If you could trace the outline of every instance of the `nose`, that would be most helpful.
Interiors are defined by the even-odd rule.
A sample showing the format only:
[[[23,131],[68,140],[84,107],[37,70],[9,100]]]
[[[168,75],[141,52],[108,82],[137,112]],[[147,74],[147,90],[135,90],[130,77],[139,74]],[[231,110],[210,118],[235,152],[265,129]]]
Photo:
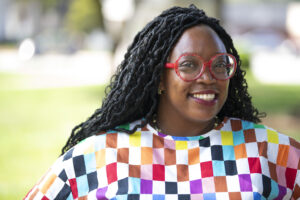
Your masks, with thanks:
[[[205,66],[204,69],[203,73],[202,74],[196,81],[198,82],[202,82],[207,84],[211,84],[216,82],[216,80],[211,73],[209,69],[209,66]]]

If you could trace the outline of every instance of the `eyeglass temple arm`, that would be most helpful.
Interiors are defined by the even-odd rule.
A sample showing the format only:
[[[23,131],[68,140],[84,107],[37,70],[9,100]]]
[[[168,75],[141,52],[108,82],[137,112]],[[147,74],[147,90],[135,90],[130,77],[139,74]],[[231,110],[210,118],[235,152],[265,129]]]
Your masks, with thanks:
[[[167,68],[175,68],[175,64],[173,63],[166,63],[165,66]]]

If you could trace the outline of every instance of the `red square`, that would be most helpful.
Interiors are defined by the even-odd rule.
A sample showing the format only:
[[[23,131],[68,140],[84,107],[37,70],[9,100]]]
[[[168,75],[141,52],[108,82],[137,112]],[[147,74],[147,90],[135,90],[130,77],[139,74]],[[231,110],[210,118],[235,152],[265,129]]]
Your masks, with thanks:
[[[261,167],[260,160],[259,158],[248,158],[249,167],[250,169],[250,173],[262,173]]]
[[[202,178],[208,177],[212,177],[213,176],[213,172],[212,161],[207,161],[209,162],[204,162],[200,163]]]
[[[49,200],[45,195],[41,200]]]
[[[117,181],[117,163],[112,163],[106,166],[106,171],[108,183],[109,184],[113,182]]]
[[[286,169],[285,175],[286,177],[286,181],[287,187],[291,189],[292,191],[293,189],[296,177],[297,171],[297,169],[287,168]]]
[[[69,181],[73,197],[73,199],[79,198],[78,197],[78,192],[76,178],[72,178],[74,179],[69,179]]]
[[[153,180],[161,181],[165,181],[165,167],[163,165],[155,164],[153,166]]]

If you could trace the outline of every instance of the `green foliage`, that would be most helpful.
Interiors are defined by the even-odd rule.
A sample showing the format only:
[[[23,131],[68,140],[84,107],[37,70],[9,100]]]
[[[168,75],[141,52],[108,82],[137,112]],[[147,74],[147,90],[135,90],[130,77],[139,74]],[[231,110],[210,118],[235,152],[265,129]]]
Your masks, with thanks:
[[[103,25],[103,20],[102,16],[100,0],[73,0],[70,4],[69,9],[66,16],[66,24],[69,30],[76,32],[83,32],[88,33],[94,29],[97,28],[101,28]]]

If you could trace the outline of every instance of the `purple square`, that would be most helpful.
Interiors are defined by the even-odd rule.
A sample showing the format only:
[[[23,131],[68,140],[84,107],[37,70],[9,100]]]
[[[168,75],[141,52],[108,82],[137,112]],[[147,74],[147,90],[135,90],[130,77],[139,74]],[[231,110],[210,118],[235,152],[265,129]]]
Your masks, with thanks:
[[[96,196],[97,200],[107,200],[107,197],[106,199],[105,195],[107,191],[108,187],[103,187],[105,188],[99,188],[96,193]]]
[[[240,187],[241,191],[252,191],[252,184],[250,174],[242,174],[237,176],[239,176]]]
[[[190,181],[190,188],[191,194],[199,194],[203,193],[202,184],[202,180],[200,179],[198,180],[196,180]]]
[[[276,199],[276,200],[279,199],[277,200],[284,199],[282,198],[286,195],[287,191],[286,188],[280,185],[278,185],[279,189],[279,193],[277,198]]]
[[[141,194],[152,194],[152,182],[151,180],[147,180],[141,179]]]

